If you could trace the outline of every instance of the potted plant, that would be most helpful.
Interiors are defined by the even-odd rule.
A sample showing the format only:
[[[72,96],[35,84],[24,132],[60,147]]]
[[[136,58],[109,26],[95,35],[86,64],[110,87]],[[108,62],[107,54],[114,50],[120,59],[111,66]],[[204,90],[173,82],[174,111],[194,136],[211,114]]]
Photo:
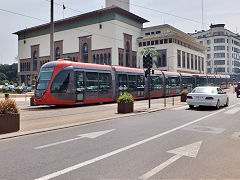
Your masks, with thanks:
[[[33,94],[30,98],[30,106],[36,106],[35,102],[34,101],[34,96]]]
[[[186,102],[187,96],[187,94],[190,92],[186,89],[185,88],[182,92],[181,90],[180,96],[181,94],[181,102]]]
[[[133,112],[134,108],[133,109],[134,104],[134,100],[133,96],[129,93],[125,93],[119,97],[117,103],[118,101],[118,113],[128,113]]]
[[[14,132],[19,130],[20,128],[20,117],[19,110],[16,104],[15,100],[11,99],[0,100],[0,134]]]

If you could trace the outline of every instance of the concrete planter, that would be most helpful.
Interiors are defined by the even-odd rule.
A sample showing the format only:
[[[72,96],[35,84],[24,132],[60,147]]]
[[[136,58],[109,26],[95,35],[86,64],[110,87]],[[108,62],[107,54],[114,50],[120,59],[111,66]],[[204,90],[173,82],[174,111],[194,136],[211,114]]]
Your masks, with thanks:
[[[7,133],[9,133],[19,131],[20,127],[20,114],[0,114],[0,134]]]
[[[133,112],[134,108],[134,103],[119,103],[118,101],[118,113],[129,113]]]

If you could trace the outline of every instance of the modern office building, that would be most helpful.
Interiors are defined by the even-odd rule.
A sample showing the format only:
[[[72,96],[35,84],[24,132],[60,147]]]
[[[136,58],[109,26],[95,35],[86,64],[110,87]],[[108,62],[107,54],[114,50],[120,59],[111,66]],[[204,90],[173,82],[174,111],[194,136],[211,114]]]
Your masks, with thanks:
[[[240,36],[237,34],[225,29],[225,24],[214,24],[216,25],[211,25],[209,30],[197,32],[193,34],[190,34],[194,37],[197,38],[199,43],[204,46],[207,47],[207,54],[206,52],[207,60],[207,73],[212,74],[239,74],[240,72],[239,67],[240,69]]]
[[[140,57],[140,52],[145,48],[152,48],[160,53],[160,56],[154,58],[156,58],[153,64],[155,69],[156,68],[161,70],[165,70],[175,72],[198,73],[205,73],[205,48],[196,41],[198,40],[189,35],[169,25],[163,25],[145,28],[142,29],[141,35],[138,39],[139,48],[138,53],[138,57]],[[139,66],[142,67],[142,64]]]

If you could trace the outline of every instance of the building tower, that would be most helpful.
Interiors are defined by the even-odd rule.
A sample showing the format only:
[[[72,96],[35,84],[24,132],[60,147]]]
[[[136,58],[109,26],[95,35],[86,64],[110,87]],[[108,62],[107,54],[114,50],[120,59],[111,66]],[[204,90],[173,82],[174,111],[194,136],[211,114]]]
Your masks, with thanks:
[[[125,10],[130,11],[130,3],[129,5],[130,1],[129,3],[130,0],[106,0],[105,3],[105,5],[106,7],[117,6]]]

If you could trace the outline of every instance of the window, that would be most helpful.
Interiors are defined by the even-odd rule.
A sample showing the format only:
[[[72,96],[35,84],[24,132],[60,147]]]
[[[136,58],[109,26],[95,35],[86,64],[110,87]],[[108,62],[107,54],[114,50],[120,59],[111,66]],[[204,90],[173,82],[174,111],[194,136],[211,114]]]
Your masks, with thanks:
[[[159,41],[157,40],[155,40],[155,45],[159,44]]]
[[[204,58],[200,58],[202,59],[202,70],[204,73]]]
[[[156,34],[160,34],[162,32],[160,31],[156,31]]]
[[[172,43],[173,42],[172,38],[169,38],[169,43]]]
[[[164,44],[167,44],[168,43],[168,39],[164,39]]]
[[[151,32],[151,35],[154,35],[155,33],[156,32]]]
[[[99,64],[100,61],[99,54],[97,54],[96,63],[97,64]]]
[[[163,86],[163,84],[162,77],[156,76],[151,76],[151,89],[154,90],[158,90],[162,88]]]
[[[88,61],[88,44],[86,43],[84,43],[82,47],[82,54],[83,62],[87,63]]]
[[[129,88],[129,92],[136,91],[137,85],[136,87],[137,83],[136,81],[137,79],[136,75],[129,75],[128,78]]]
[[[154,42],[156,41],[151,41],[151,45],[154,45]]]
[[[207,59],[210,59],[211,58],[211,54],[207,54]]]
[[[150,41],[147,41],[147,46],[151,45],[150,44]]]
[[[187,53],[187,68],[190,69],[190,55],[191,54]]]
[[[198,69],[200,72],[201,68],[201,60],[199,59],[201,59],[198,55]]]
[[[132,67],[136,68],[137,67],[136,62],[136,56],[133,55],[132,58]]]
[[[70,77],[70,71],[62,70],[64,71],[59,72],[54,79],[50,89],[51,93],[66,93],[68,88]]]
[[[55,58],[56,60],[59,59],[61,54],[60,49],[58,46],[55,51]]]
[[[104,65],[107,65],[108,64],[107,59],[107,54],[105,52],[104,57]]]
[[[160,44],[163,44],[163,39],[161,39],[160,42]]]
[[[215,60],[214,63],[214,65],[225,65],[225,60]]]
[[[108,53],[108,57],[107,64],[110,65],[111,65],[111,55],[112,54]]]
[[[221,50],[225,50],[225,46],[214,46],[214,50],[216,51]]]
[[[129,67],[130,65],[130,46],[128,41],[126,44],[126,66]]]
[[[96,63],[96,57],[97,56],[93,55],[93,63]]]
[[[99,73],[99,89],[102,90],[106,89],[110,89],[110,74],[106,73]]]
[[[211,40],[207,40],[207,45],[210,45],[211,44]]]
[[[33,71],[36,71],[37,69],[37,60],[38,54],[37,56],[37,51],[34,51],[33,54]],[[24,68],[24,70],[25,70],[25,69]]]
[[[146,42],[143,42],[143,46],[146,46]]]
[[[125,74],[120,74],[118,75],[119,89],[121,91],[126,91],[128,86],[127,83],[127,75]]]
[[[103,58],[103,54],[100,54],[100,64],[104,64]]]
[[[97,91],[98,89],[98,73],[92,72],[87,72],[86,75],[86,90],[89,91]]]
[[[185,52],[182,52],[182,67],[185,68]]]
[[[191,69],[195,68],[194,67],[194,65],[193,62],[194,64],[193,58],[193,54],[191,54]]]
[[[145,33],[146,36],[151,34],[149,33],[151,32],[149,32]]]
[[[140,42],[139,45],[139,47],[142,47],[142,42]]]
[[[225,53],[214,53],[214,58],[225,58]]]
[[[178,67],[181,67],[181,51],[179,50],[177,50],[177,53],[178,57],[177,55],[178,61]]]
[[[225,43],[225,38],[216,38],[215,40],[214,38],[214,43]]]
[[[195,70],[197,70],[198,63],[197,62],[197,56],[195,54]]]

